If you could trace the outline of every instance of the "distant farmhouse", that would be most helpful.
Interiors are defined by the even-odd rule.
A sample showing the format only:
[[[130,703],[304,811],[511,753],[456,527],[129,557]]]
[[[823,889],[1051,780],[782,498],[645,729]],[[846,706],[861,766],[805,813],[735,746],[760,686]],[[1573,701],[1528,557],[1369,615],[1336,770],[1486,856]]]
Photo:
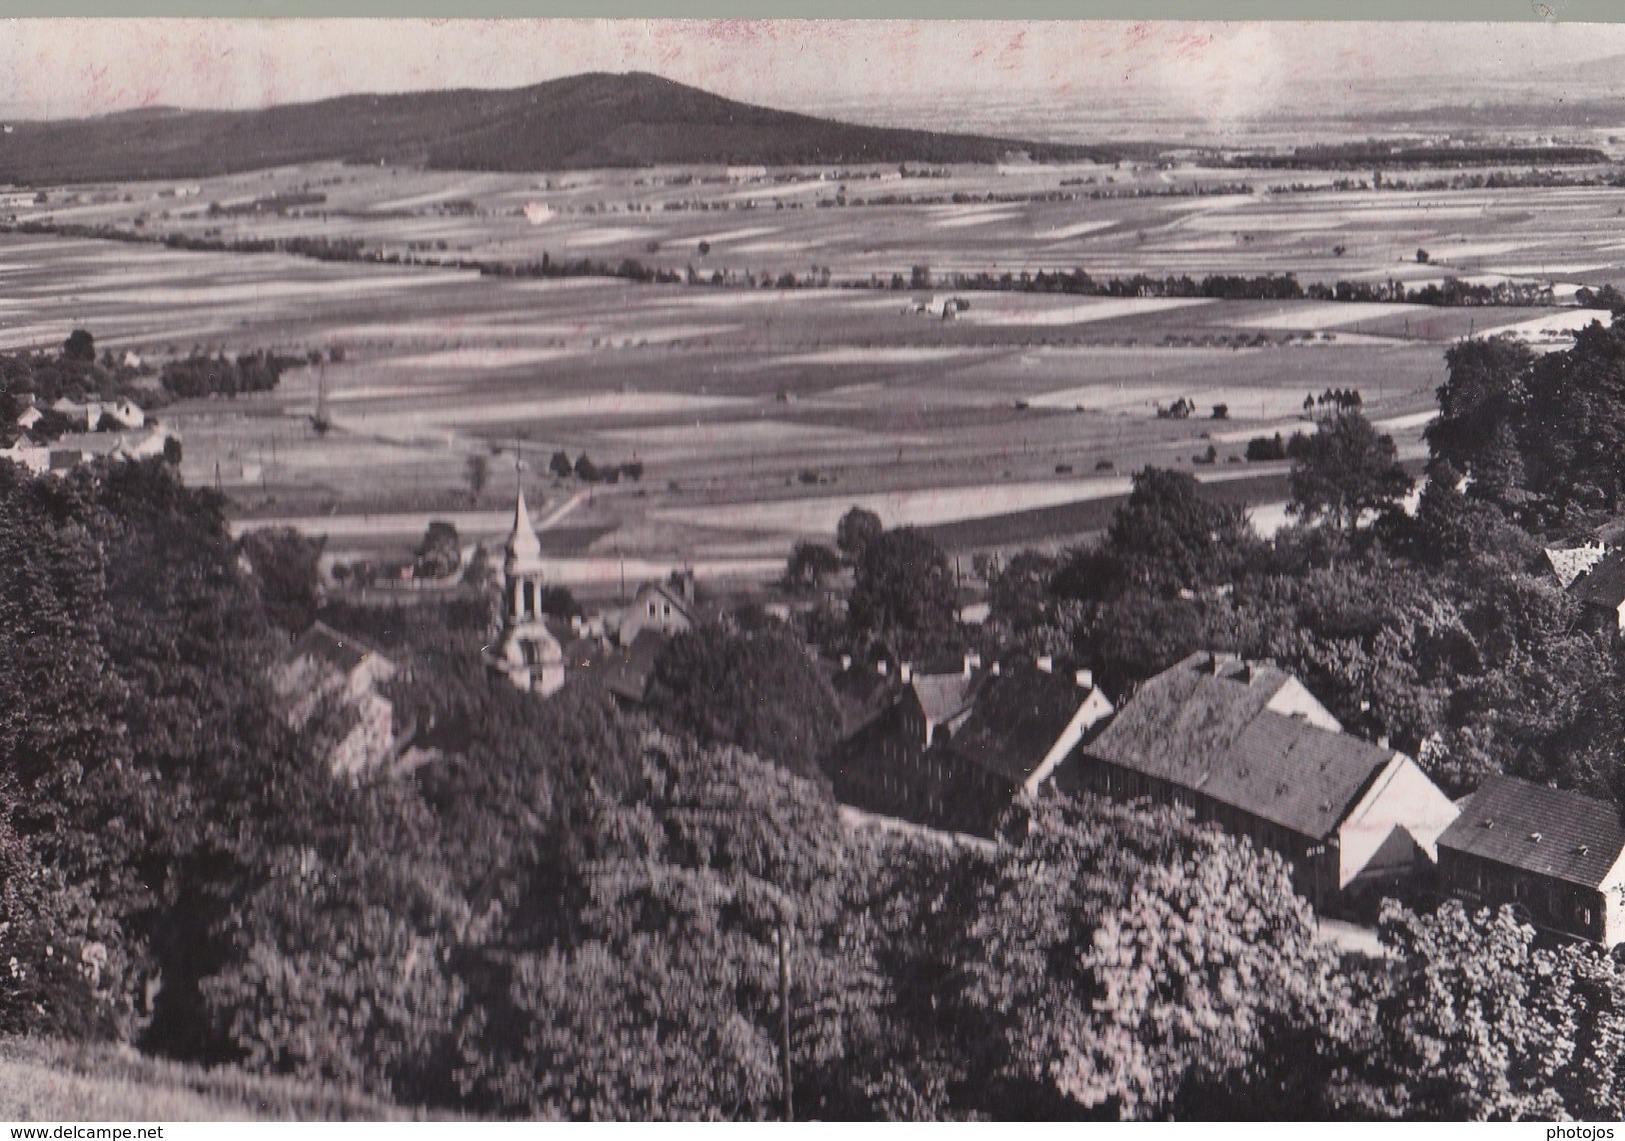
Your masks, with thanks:
[[[318,622],[296,640],[270,671],[270,685],[282,702],[284,719],[295,728],[309,725],[321,712],[338,711],[348,722],[348,729],[328,748],[325,759],[333,775],[356,776],[388,762],[396,752],[392,703],[376,689],[397,675],[396,663],[352,637]]]
[[[1611,947],[1625,943],[1625,828],[1616,805],[1574,792],[1557,790],[1502,776],[1492,776],[1466,801],[1458,819],[1438,838],[1440,889],[1474,907],[1513,906],[1520,919],[1546,931]]]
[[[1191,808],[1197,817],[1279,853],[1291,868],[1295,889],[1321,910],[1342,910],[1382,891],[1429,886],[1441,833],[1456,820],[1458,809],[1405,754],[1343,733],[1340,724],[1298,681],[1277,668],[1220,654],[1197,653],[1144,683],[1100,735],[1083,745],[1058,779],[1063,790],[1082,789],[1121,800],[1144,798]]]

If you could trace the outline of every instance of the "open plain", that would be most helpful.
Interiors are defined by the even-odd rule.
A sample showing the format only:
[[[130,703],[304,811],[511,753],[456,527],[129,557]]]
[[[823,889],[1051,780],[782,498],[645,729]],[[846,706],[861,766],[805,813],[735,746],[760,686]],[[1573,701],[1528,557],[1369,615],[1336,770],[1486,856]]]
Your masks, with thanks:
[[[865,503],[887,522],[945,526],[962,549],[1071,541],[1081,516],[1057,509],[1113,499],[1144,464],[1190,469],[1206,482],[1233,481],[1266,522],[1280,498],[1282,466],[1244,461],[1248,439],[1302,428],[1305,396],[1351,387],[1413,460],[1454,340],[1507,330],[1548,348],[1605,313],[1573,308],[1575,290],[1625,272],[1624,191],[1606,185],[1412,190],[1352,181],[1347,171],[1262,171],[1166,162],[918,168],[664,168],[537,175],[465,173],[322,164],[195,181],[47,187],[12,213],[0,244],[0,348],[53,347],[74,327],[91,328],[101,346],[150,358],[268,348],[322,361],[287,373],[274,393],[173,404],[163,415],[184,437],[186,479],[226,490],[243,522],[322,519],[332,552],[402,549],[430,515],[459,511],[470,539],[498,534],[520,455],[533,502],[589,493],[547,542],[589,579],[621,557],[759,573],[801,536],[826,536],[845,505]],[[1439,306],[1397,301],[1270,300],[1038,291],[1034,277],[1080,271],[1109,278],[1293,275],[1297,283],[1417,289],[1449,279],[1538,290],[1540,305]],[[589,487],[546,470],[557,451],[602,465],[642,464],[642,477]],[[466,476],[471,456],[487,457],[489,485],[473,495]],[[331,431],[311,428],[319,385],[326,388]],[[1449,179],[1445,169],[1404,173],[1417,186]],[[1157,414],[1180,400],[1194,411],[1180,419]],[[271,241],[305,252],[242,252]]]

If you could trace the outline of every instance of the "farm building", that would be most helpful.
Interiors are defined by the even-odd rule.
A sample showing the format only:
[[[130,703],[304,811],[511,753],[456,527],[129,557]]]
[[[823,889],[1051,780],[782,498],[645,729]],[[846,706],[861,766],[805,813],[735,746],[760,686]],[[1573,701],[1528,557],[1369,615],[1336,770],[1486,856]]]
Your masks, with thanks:
[[[1545,548],[1544,555],[1555,579],[1562,588],[1569,589],[1576,580],[1590,571],[1608,554],[1608,547],[1600,541],[1592,541],[1575,547],[1563,548]]]
[[[1055,672],[1046,658],[1035,663],[1014,665],[990,677],[962,725],[928,754],[927,763],[940,778],[939,809],[956,830],[991,835],[1004,811],[1019,797],[1036,795],[1073,751],[1112,716],[1115,707],[1094,684],[1090,671]]]
[[[0,458],[16,464],[34,474],[40,474],[52,469],[50,446],[36,444],[25,435],[20,435],[10,446],[0,449]]]
[[[283,703],[283,714],[289,725],[304,726],[325,709],[338,707],[349,726],[329,747],[325,758],[333,774],[355,776],[390,760],[395,750],[392,703],[375,688],[395,677],[397,665],[358,640],[318,621],[297,640],[269,672],[271,687]]]
[[[1492,776],[1465,802],[1458,819],[1438,838],[1440,889],[1474,907],[1512,906],[1522,920],[1551,932],[1612,947],[1625,941],[1625,828],[1616,805],[1571,791],[1562,791],[1503,776]]]
[[[620,612],[616,624],[616,638],[622,646],[631,646],[642,632],[652,630],[671,637],[714,619],[720,614],[717,608],[698,599],[693,575],[690,571],[673,575],[673,580],[663,583],[645,583],[640,586],[633,598]]]
[[[1069,759],[1056,781],[1063,790],[1083,789],[1122,800],[1144,798],[1191,808],[1197,817],[1279,853],[1290,866],[1296,889],[1322,911],[1351,907],[1378,890],[1404,887],[1432,875],[1439,836],[1459,811],[1407,755],[1344,733],[1335,718],[1295,679],[1275,667],[1220,654],[1197,653],[1144,683],[1107,727]]]
[[[1590,569],[1572,580],[1569,590],[1579,602],[1587,621],[1600,630],[1625,632],[1625,549],[1613,551],[1594,563]]]
[[[672,639],[667,635],[655,629],[642,629],[629,644],[621,646],[601,646],[583,659],[578,668],[587,676],[594,677],[620,708],[630,710],[641,708],[645,702],[649,681],[653,674],[655,661]]]
[[[541,614],[544,568],[539,540],[531,523],[522,488],[517,495],[513,527],[504,549],[501,631],[487,661],[489,670],[507,678],[515,687],[549,696],[564,685],[565,668],[563,650]]]
[[[847,734],[826,762],[838,799],[860,808],[952,830],[990,835],[1004,811],[1021,794],[1036,792],[1084,735],[1112,712],[1111,703],[1083,676],[1059,675],[1032,663],[982,669],[978,655],[966,655],[956,670],[942,665],[918,670],[905,662],[893,672],[886,661],[871,669],[846,669],[833,682],[846,714]]]

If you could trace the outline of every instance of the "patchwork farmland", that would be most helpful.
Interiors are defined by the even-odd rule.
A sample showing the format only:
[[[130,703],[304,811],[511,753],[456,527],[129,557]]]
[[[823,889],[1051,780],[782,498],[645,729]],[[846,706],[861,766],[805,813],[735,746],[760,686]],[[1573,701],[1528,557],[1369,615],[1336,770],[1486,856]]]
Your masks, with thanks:
[[[93,330],[100,346],[149,358],[265,348],[324,360],[289,373],[271,394],[173,404],[164,417],[183,434],[185,478],[220,485],[245,523],[289,518],[329,533],[331,551],[373,551],[410,544],[429,515],[457,511],[469,538],[499,533],[521,450],[528,494],[570,509],[545,541],[589,578],[622,557],[763,573],[801,536],[825,535],[848,504],[871,505],[887,523],[933,525],[963,549],[1067,542],[1083,515],[1064,508],[1118,497],[1141,465],[1183,467],[1270,513],[1281,494],[1282,465],[1245,462],[1247,440],[1301,428],[1305,395],[1350,387],[1414,460],[1450,342],[1502,330],[1550,347],[1602,313],[1573,307],[1574,291],[1625,275],[1617,224],[1625,191],[1605,186],[1441,190],[1335,189],[1346,174],[1126,163],[940,168],[588,171],[549,175],[475,174],[322,164],[195,181],[47,188],[11,213],[0,243],[0,348],[54,347],[76,326]],[[1294,275],[1298,282],[1418,289],[1447,278],[1539,290],[1546,304],[1443,307],[1395,301],[1261,300],[1021,292],[1021,276],[1079,269],[1097,281],[1135,276]],[[605,464],[642,464],[641,478],[588,487],[547,473],[555,451]],[[473,498],[465,474],[472,456],[486,456],[490,487]],[[545,256],[552,275],[581,258],[597,265],[595,276],[535,276]],[[628,262],[671,279],[662,284],[612,276]],[[311,428],[319,386],[325,386],[331,431]],[[243,249],[275,241],[324,258]],[[1179,401],[1195,410],[1183,419],[1156,414]]]

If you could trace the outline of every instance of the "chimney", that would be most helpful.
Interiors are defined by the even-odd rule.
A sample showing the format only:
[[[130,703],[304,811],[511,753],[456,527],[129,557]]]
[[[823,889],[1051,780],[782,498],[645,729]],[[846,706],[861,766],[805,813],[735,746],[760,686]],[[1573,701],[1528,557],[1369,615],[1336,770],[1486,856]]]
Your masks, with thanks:
[[[1094,688],[1092,670],[1086,669],[1079,669],[1075,671],[1075,680],[1077,687],[1087,690]]]
[[[966,653],[963,658],[962,676],[968,678],[972,676],[973,669],[972,654]]]
[[[840,663],[840,667],[843,672],[850,670],[852,663],[852,659],[850,654],[842,654],[839,659]]]
[[[1049,673],[1053,672],[1053,657],[1047,654],[1036,657],[1035,664],[1037,669],[1045,673]]]
[[[885,659],[881,659],[876,662],[876,669],[878,674],[883,677],[888,675],[889,664]]]
[[[1387,749],[1391,747],[1390,737],[1386,734],[1378,736],[1377,742],[1378,748]]]
[[[912,682],[912,667],[911,663],[905,662],[900,664],[900,680],[905,684]]]

